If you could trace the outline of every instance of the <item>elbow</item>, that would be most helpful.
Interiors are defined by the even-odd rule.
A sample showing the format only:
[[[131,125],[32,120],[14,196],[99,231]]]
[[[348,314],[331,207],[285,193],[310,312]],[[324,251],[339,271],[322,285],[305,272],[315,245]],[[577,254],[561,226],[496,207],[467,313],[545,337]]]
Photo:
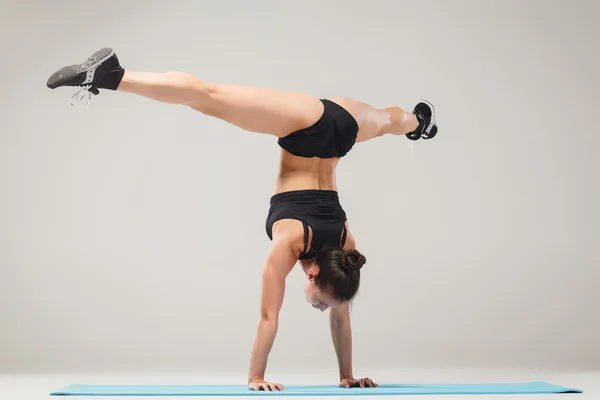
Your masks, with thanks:
[[[262,323],[277,324],[278,322],[278,312],[270,310],[261,310],[261,321]]]

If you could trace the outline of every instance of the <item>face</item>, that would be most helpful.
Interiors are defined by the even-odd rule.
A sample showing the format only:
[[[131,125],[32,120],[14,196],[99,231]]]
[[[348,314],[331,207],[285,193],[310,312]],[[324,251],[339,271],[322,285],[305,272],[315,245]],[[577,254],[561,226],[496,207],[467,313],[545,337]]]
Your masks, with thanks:
[[[321,291],[314,281],[315,276],[318,274],[318,267],[314,266],[307,271],[307,281],[305,284],[305,295],[308,302],[315,308],[323,312],[329,308],[338,308],[342,303],[341,301],[336,299],[326,291]]]

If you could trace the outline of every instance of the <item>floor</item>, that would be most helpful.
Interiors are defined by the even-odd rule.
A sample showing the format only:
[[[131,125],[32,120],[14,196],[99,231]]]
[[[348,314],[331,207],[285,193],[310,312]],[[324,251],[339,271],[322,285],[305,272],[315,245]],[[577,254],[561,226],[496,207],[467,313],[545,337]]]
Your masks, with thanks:
[[[561,394],[558,398],[562,400],[579,399],[600,399],[600,370],[596,371],[563,372],[559,371],[493,369],[463,370],[420,370],[413,370],[391,370],[375,372],[371,377],[379,383],[463,383],[543,381],[554,384],[583,390],[584,394]],[[14,375],[0,374],[0,398],[16,400],[57,399],[48,395],[52,391],[56,390],[69,384],[79,383],[100,384],[236,384],[244,381],[244,374],[211,376],[206,374],[192,374],[187,372],[179,374],[160,374],[156,373],[140,374],[18,374]],[[517,399],[538,400],[556,398],[556,395],[508,395],[496,396],[490,395],[448,396],[437,395],[433,396],[360,396],[361,399],[393,400],[397,398],[416,400],[426,399],[431,400],[466,399],[470,400]],[[314,375],[280,375],[277,380],[284,384],[331,384],[321,377]],[[94,400],[108,399],[115,400],[115,397],[93,397]],[[158,399],[155,397],[135,397],[139,399]],[[352,397],[343,397],[348,400]]]

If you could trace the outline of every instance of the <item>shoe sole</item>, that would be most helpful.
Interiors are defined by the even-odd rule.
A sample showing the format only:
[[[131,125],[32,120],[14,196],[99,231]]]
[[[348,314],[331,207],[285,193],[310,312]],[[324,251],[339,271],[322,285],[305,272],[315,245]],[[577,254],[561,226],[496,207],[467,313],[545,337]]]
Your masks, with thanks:
[[[430,124],[428,128],[430,130],[434,127],[432,126],[437,126],[437,124],[435,118],[435,108],[431,102],[425,100],[421,100],[421,102],[426,104],[431,108],[432,112],[432,114]],[[426,140],[431,138],[426,134],[427,130],[426,128],[421,136],[421,137]]]
[[[83,85],[90,84],[93,80],[95,71],[98,66],[111,57],[114,53],[113,49],[109,48],[103,48],[92,55],[81,64],[66,66],[60,69],[51,75],[47,82],[47,86],[52,89],[63,86],[73,81],[81,81],[75,85]],[[84,80],[82,74],[86,74],[85,79]]]

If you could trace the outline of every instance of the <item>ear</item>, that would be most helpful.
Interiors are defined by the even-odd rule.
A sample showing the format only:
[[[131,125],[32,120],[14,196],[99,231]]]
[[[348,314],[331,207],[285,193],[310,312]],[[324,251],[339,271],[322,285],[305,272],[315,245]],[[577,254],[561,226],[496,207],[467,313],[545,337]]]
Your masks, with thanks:
[[[318,274],[318,269],[313,266],[313,267],[310,268],[307,274],[307,278],[311,281],[314,281],[315,278]]]

